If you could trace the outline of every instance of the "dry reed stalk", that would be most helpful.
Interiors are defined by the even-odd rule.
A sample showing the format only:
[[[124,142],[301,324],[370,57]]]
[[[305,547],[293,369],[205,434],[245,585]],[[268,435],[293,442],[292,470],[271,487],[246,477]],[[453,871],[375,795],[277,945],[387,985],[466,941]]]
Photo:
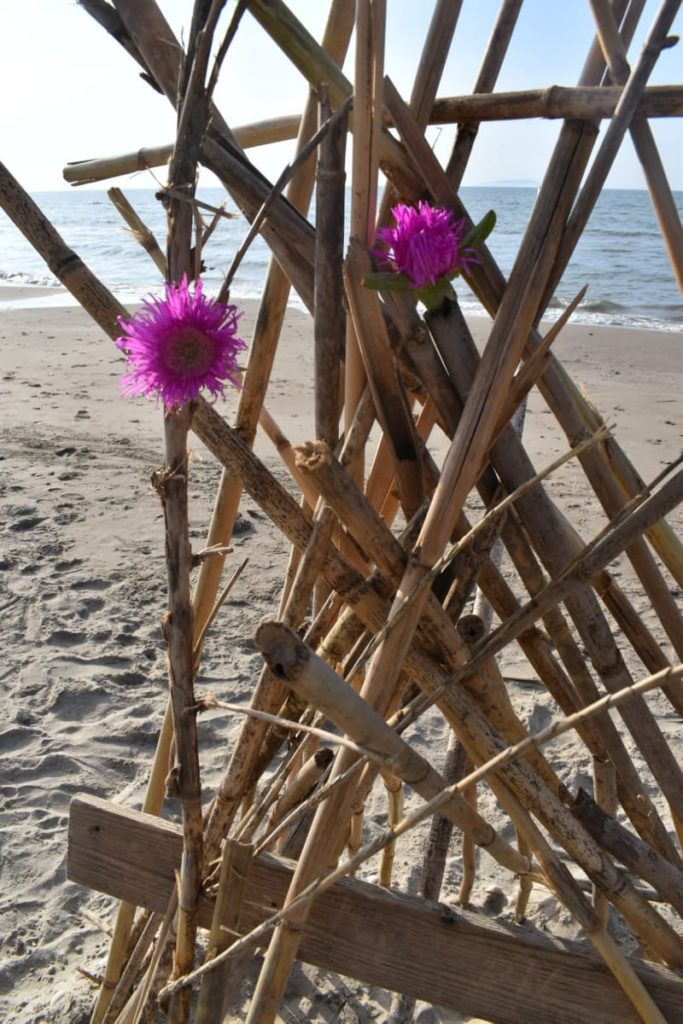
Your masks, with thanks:
[[[315,589],[319,582],[321,565],[326,549],[332,538],[337,521],[330,509],[320,503],[314,520],[310,541],[302,555],[289,595],[283,605],[282,617],[292,628],[299,628],[315,593]],[[258,780],[277,754],[288,734],[287,727],[280,728],[276,720],[262,740],[251,767],[250,778],[254,782]],[[306,708],[290,694],[285,700],[278,713],[284,719],[299,721]]]
[[[81,160],[68,163],[63,169],[63,179],[73,185],[88,184],[107,179],[150,169],[167,164],[172,154],[173,144],[155,147],[144,147],[132,153],[127,153],[108,158]],[[301,119],[298,114],[267,119],[241,126],[236,126],[232,131],[236,142],[244,150],[283,141],[294,140],[297,135]]]
[[[141,219],[121,190],[117,188],[110,188],[106,193],[131,230],[136,240],[149,255],[160,271],[163,277],[167,278],[167,261],[154,235]]]
[[[493,94],[495,85],[514,30],[523,0],[503,0],[474,85],[472,99],[478,98],[477,94]],[[479,124],[470,118],[466,124],[459,123],[453,148],[446,166],[446,174],[450,181],[454,191],[458,191],[477,135]]]
[[[617,582],[607,571],[603,570],[595,575],[591,581],[594,588],[622,630],[645,667],[651,673],[657,672],[668,666],[670,662],[653,636]],[[673,684],[662,689],[665,695],[678,714],[683,715],[683,685]]]
[[[310,757],[296,774],[290,777],[282,794],[274,807],[269,820],[269,829],[277,824],[296,806],[308,797],[311,791],[326,771],[330,764],[334,753],[328,748],[322,747]]]
[[[287,469],[290,473],[310,508],[315,507],[317,496],[298,472],[292,445],[265,406],[262,406],[259,418],[259,424],[273,444]]]
[[[217,791],[207,825],[207,847],[212,854],[229,827],[241,800],[253,780],[254,771],[267,734],[266,726],[248,718],[244,724],[225,773]],[[318,519],[311,525],[307,541],[303,548],[304,553],[284,612],[285,620],[297,626],[304,614],[320,569],[320,561],[328,545],[335,522],[328,510],[323,508]],[[251,700],[251,707],[273,714],[281,707],[286,692],[280,683],[270,672],[263,670],[260,675]]]
[[[218,886],[206,956],[207,961],[229,947],[238,931],[241,913],[253,851],[250,845],[227,839],[223,851]],[[198,996],[194,1019],[195,1024],[216,1024],[223,1021],[230,1004],[238,994],[242,974],[240,962],[232,959],[217,970],[203,977]]]
[[[400,507],[399,493],[395,480],[395,468],[389,444],[383,433],[378,443],[366,484],[365,493],[370,504],[379,511],[381,517],[388,525],[393,523]],[[432,402],[428,399],[415,420],[415,431],[422,458],[425,477],[425,489],[430,490],[429,474],[431,457],[422,442],[428,438],[436,420],[436,411]],[[413,395],[409,393],[406,398],[411,411],[413,404]]]
[[[634,117],[629,129],[635,149],[644,171],[660,229],[679,288],[683,292],[683,229],[678,211],[666,177],[653,134],[647,121]],[[611,7],[602,0],[591,0],[591,6],[596,23],[598,35],[612,80],[619,86],[625,86],[629,72],[625,51]]]
[[[468,904],[476,876],[476,857],[475,848],[470,838],[463,831],[461,843],[462,876],[457,901],[461,905]],[[477,810],[478,803],[477,798],[477,787],[474,783],[462,791],[463,797],[473,810]]]
[[[148,961],[141,981],[132,993],[116,1018],[114,1024],[139,1024],[153,990],[154,985],[163,966],[164,960],[171,937],[172,925],[176,910],[176,900],[170,902],[158,928],[155,944]],[[168,973],[164,980],[168,981]]]
[[[549,352],[551,346],[585,296],[588,286],[585,285],[563,311],[561,315],[548,331],[541,341],[513,378],[494,432],[494,440],[498,438],[505,428],[511,421],[515,413],[525,400],[531,390],[539,381],[549,364]]]
[[[574,813],[599,844],[636,876],[650,882],[663,900],[668,902],[683,915],[683,871],[661,857],[649,846],[618,823],[615,818],[604,811],[583,789],[579,789],[572,805]]]
[[[162,914],[150,914],[127,959],[125,969],[120,972],[120,976],[109,992],[108,1006],[99,1009],[99,999],[90,1021],[96,1020],[96,1012],[102,1014],[101,1018],[105,1024],[113,1024],[123,1007],[124,1002],[127,998],[138,974],[141,970],[147,953],[162,920]],[[130,905],[122,901],[118,910]]]
[[[434,814],[425,849],[419,890],[426,900],[439,901],[445,869],[447,855],[453,829],[452,821],[440,814]],[[449,739],[442,770],[443,779],[449,786],[459,781],[467,771],[468,760],[463,748],[453,731],[449,729]]]
[[[502,91],[440,98],[436,100],[430,119],[430,124],[452,124],[468,127],[470,123],[542,118],[551,119],[595,121],[612,118],[622,91],[618,86],[584,86],[570,87],[553,85],[547,88],[512,91]],[[677,117],[683,115],[683,88],[679,85],[656,85],[646,87],[636,109],[634,118],[660,118]],[[454,185],[458,181],[454,174]]]
[[[608,527],[565,568],[560,575],[552,580],[517,613],[505,622],[486,639],[476,646],[465,669],[458,669],[452,678],[457,679],[465,672],[474,670],[480,662],[494,655],[506,645],[514,636],[519,635],[548,609],[555,606],[581,578],[585,579],[615,557],[629,540],[633,533],[643,529],[643,524],[678,504],[683,497],[683,472],[680,472],[657,493],[646,500],[634,511],[614,527]],[[630,686],[626,686],[617,692],[626,692]]]
[[[388,809],[387,820],[390,828],[399,822],[403,816],[404,801],[403,796],[403,783],[401,778],[383,769],[381,776],[387,793]],[[396,844],[390,842],[383,851],[379,871],[379,885],[390,888],[392,881],[392,875]]]
[[[375,70],[375,58],[381,65],[384,50],[383,29],[381,42],[375,38],[377,23],[374,0],[358,0],[356,7],[356,37],[353,115],[355,129],[352,152],[352,193],[350,215],[351,235],[368,241],[375,215],[377,180],[377,139],[373,119],[373,109],[376,102],[381,112],[381,95],[375,96],[376,75]],[[346,317],[345,332],[344,384],[344,426],[348,429],[364,389],[366,381],[366,372],[355,322]],[[352,475],[361,485],[364,478],[364,451],[358,450],[353,463]],[[384,21],[384,4],[380,1],[380,12]],[[374,51],[379,42],[376,56]]]

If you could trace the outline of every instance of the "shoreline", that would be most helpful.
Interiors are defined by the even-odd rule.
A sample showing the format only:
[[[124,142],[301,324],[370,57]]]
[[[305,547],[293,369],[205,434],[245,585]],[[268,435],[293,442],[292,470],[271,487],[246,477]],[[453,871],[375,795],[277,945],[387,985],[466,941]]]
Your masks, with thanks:
[[[53,286],[20,284],[0,281],[0,314],[6,311],[35,309],[42,310],[79,308],[79,302],[61,283]],[[585,312],[579,307],[570,322],[572,326],[579,326],[601,329],[605,328],[661,334],[683,335],[683,323],[679,324],[672,321],[670,326],[663,321],[652,321],[643,316],[643,323],[610,323],[598,318],[608,314]],[[124,306],[136,303],[149,292],[140,295],[131,287],[115,293]],[[490,322],[490,316],[482,309],[473,310],[463,305],[463,310],[467,319],[480,319]],[[260,302],[258,296],[241,297],[236,295],[232,297],[238,306]],[[557,316],[544,317],[542,324],[549,325],[562,314],[562,307],[549,307]],[[287,307],[308,316],[307,312],[296,297]],[[630,314],[633,318],[639,314]]]

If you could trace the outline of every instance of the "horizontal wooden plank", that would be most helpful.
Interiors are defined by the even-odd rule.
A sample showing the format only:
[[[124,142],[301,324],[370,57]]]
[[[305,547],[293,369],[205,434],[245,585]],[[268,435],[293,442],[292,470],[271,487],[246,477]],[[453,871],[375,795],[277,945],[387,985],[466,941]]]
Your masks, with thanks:
[[[558,942],[522,928],[503,926],[479,915],[399,895],[356,880],[344,879],[316,899],[299,950],[301,960],[385,989],[401,991],[420,999],[503,1024],[635,1024],[639,1019],[616,983],[600,961],[574,943]],[[70,880],[154,911],[164,911],[180,861],[182,843],[180,829],[173,824],[93,797],[78,796],[71,803],[67,873]],[[291,876],[293,863],[265,854],[254,861],[242,913],[242,926],[246,931],[262,921],[282,904]],[[670,1024],[683,1024],[683,979],[670,970],[634,961],[636,969]],[[200,925],[209,928],[213,902],[205,898],[200,909]]]

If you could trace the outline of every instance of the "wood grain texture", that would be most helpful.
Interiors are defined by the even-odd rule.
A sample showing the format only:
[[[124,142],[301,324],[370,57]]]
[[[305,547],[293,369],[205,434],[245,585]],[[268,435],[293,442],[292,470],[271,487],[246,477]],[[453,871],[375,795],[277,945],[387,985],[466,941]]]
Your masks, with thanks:
[[[500,925],[474,913],[453,910],[418,899],[401,896],[357,880],[345,879],[315,900],[298,953],[306,962],[468,1014],[475,1014],[501,1024],[578,1024],[631,1024],[638,1019],[618,985],[599,961],[576,944],[551,940],[518,927]],[[153,910],[163,910],[171,893],[182,850],[182,831],[174,824],[91,797],[78,796],[71,803],[67,873],[70,880]],[[290,881],[292,864],[264,854],[253,862],[239,927],[247,931],[280,907]],[[670,1024],[683,1024],[683,980],[675,972],[637,961],[630,961]],[[204,898],[199,907],[199,925],[210,928],[213,902]]]

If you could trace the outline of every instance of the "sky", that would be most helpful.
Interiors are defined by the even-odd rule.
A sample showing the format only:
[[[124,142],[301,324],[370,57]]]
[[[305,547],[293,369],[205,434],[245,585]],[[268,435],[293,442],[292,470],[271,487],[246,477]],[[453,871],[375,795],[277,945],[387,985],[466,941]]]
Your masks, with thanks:
[[[172,142],[176,119],[169,102],[140,79],[136,64],[74,0],[8,0],[2,5],[0,40],[0,158],[29,192],[67,188],[61,168],[69,161],[114,155]],[[525,0],[497,85],[499,91],[576,84],[595,31],[588,0]],[[307,85],[251,16],[246,13],[226,59],[215,96],[218,108],[232,127],[302,110],[307,94]],[[561,122],[536,120],[481,125],[463,184],[476,185],[515,181],[541,183]],[[465,0],[438,95],[458,95],[470,93],[499,7],[499,0]],[[407,100],[434,5],[433,0],[387,0],[386,71]],[[683,190],[683,126],[680,119],[652,119],[651,124],[672,189]],[[607,188],[645,188],[643,173],[627,136],[608,179]],[[649,84],[675,84],[683,81],[683,42],[662,53]],[[291,142],[250,150],[251,159],[273,180],[292,156]],[[326,0],[291,0],[289,6],[316,38],[321,38],[328,7]],[[187,36],[193,0],[159,0],[159,5],[177,35]],[[658,0],[647,0],[640,28],[628,53],[634,64],[659,5]],[[454,128],[430,127],[426,135],[440,158],[446,161],[453,142]],[[117,182],[126,188],[155,188],[149,171]],[[229,0],[220,25],[227,25],[236,4]],[[679,13],[672,31],[683,35],[683,14]],[[353,80],[353,57],[345,65],[346,76]],[[208,186],[217,182],[206,172],[200,182]]]

